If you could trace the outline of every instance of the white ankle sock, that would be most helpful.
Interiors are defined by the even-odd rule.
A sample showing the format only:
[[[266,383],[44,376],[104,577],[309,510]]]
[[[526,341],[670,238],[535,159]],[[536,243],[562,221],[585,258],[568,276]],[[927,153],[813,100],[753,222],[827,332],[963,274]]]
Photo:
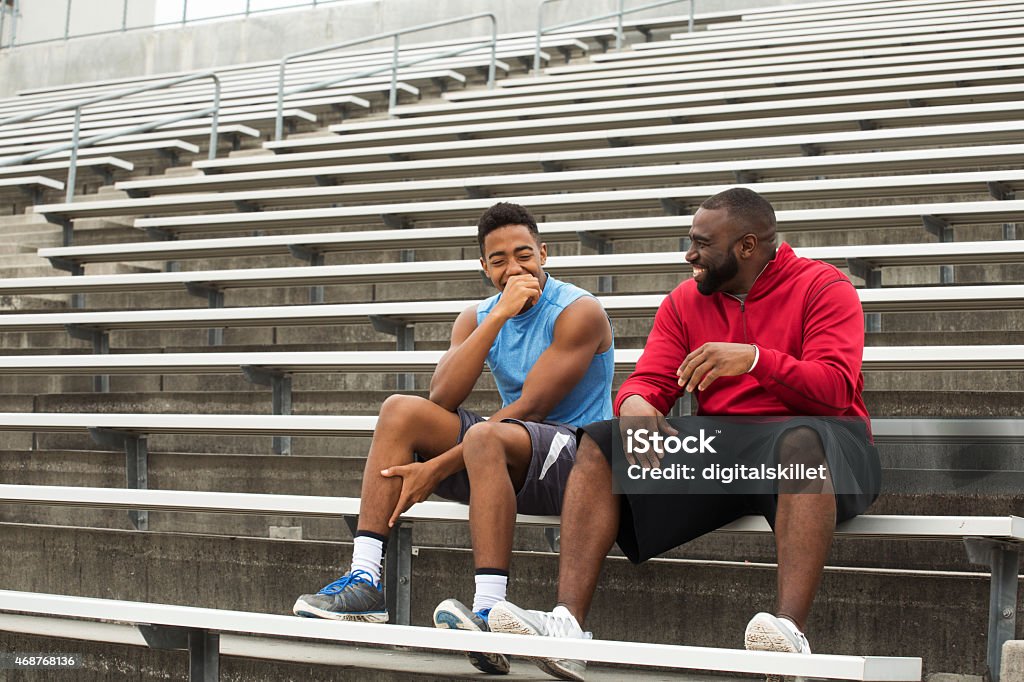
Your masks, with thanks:
[[[363,570],[371,575],[375,584],[379,584],[381,579],[381,568],[383,552],[383,544],[381,540],[366,536],[356,536],[353,541],[353,553],[350,571]]]
[[[506,599],[508,575],[478,574],[475,578],[476,589],[472,609],[475,612],[485,609],[490,609],[498,602]]]

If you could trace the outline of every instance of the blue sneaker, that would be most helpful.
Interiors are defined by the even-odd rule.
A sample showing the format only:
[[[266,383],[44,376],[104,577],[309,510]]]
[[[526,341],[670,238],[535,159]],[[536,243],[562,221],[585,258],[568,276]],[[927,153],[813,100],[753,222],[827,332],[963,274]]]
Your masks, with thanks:
[[[433,620],[436,627],[470,631],[485,632],[490,632],[488,620],[490,609],[473,612],[458,600],[449,599],[440,603],[434,611]],[[501,653],[467,652],[467,656],[470,662],[474,667],[482,672],[490,674],[507,674],[511,668],[508,657]]]
[[[327,585],[317,593],[300,596],[293,607],[293,613],[297,616],[359,622],[385,623],[388,619],[384,595],[381,585],[374,582],[370,574],[362,570],[356,570]]]

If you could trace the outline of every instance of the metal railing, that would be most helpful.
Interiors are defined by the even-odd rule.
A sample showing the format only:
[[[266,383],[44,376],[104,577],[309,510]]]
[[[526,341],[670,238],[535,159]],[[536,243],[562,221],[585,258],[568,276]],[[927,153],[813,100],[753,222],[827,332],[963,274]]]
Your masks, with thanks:
[[[540,77],[541,45],[541,39],[543,35],[561,29],[611,18],[617,18],[616,43],[616,49],[622,49],[624,40],[623,17],[627,14],[635,13],[681,2],[688,2],[690,7],[688,29],[692,33],[694,26],[694,10],[695,0],[665,0],[628,9],[624,8],[625,0],[618,0],[618,10],[613,12],[564,23],[544,28],[543,23],[543,10],[546,5],[557,0],[540,0],[537,6],[537,15],[538,19],[533,67],[534,77]]]
[[[397,78],[399,69],[421,64],[438,59],[456,56],[477,50],[490,43],[491,52],[487,86],[493,89],[496,75],[497,51],[497,16],[489,11],[474,14],[433,22],[395,31],[373,35],[368,37],[342,43],[289,54],[281,59],[279,70],[277,108],[275,126],[275,140],[281,140],[283,136],[283,109],[285,96],[322,89],[347,81],[363,78],[390,71],[391,75],[391,84],[389,97],[389,111],[397,105]],[[301,57],[331,51],[393,37],[392,59],[391,64],[365,71],[285,90],[285,71],[288,61]],[[404,62],[399,63],[399,44],[401,35],[473,20],[489,17],[492,28],[491,39],[474,43],[465,47]]]
[[[3,40],[5,20],[7,14],[11,14],[11,23],[9,47],[13,47],[16,39],[17,24],[17,20],[20,13],[20,0],[13,0],[13,4],[8,4],[7,0],[0,0],[0,48],[3,48]]]
[[[189,0],[183,0],[182,15],[180,20],[134,26],[128,26],[128,8],[129,0],[122,0],[122,16],[120,28],[108,30],[71,35],[72,0],[66,0],[64,36],[21,43],[22,46],[65,41],[75,38],[92,37],[132,31],[171,27],[238,17],[246,18],[251,15],[309,8],[313,8],[338,2],[343,0],[310,0],[285,7],[275,7],[251,10],[251,0],[246,0],[246,8],[244,12],[235,12],[189,19],[188,14]],[[4,15],[0,12],[0,49],[7,47],[12,48],[16,46],[16,34],[17,18],[20,8],[20,0],[14,0],[11,37],[6,46],[2,40]]]
[[[90,147],[113,138],[145,132],[173,123],[199,117],[212,116],[208,158],[215,159],[218,141],[218,123],[221,94],[221,81],[214,71],[206,71],[127,90],[110,93],[1,120],[0,127],[23,122],[63,111],[74,110],[74,122],[71,141],[19,156],[0,159],[0,167],[19,165],[55,153],[70,150],[71,154],[66,187],[66,200],[69,204],[73,200],[77,169],[78,149]],[[127,126],[80,141],[81,113],[83,108],[99,102],[113,100],[150,91],[168,88],[203,78],[211,78],[214,82],[214,94],[212,106],[134,126]]]

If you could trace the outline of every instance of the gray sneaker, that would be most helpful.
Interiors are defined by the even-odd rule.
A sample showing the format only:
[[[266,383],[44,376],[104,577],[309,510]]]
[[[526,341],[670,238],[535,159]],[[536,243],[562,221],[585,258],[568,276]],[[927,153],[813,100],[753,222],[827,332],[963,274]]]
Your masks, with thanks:
[[[356,570],[327,585],[317,593],[299,596],[293,607],[293,613],[298,616],[358,622],[387,623],[388,617],[383,591],[380,583],[374,583],[371,574],[361,570]]]
[[[490,609],[473,612],[458,600],[449,599],[440,603],[436,608],[433,615],[434,627],[471,631],[486,632],[490,631],[488,620]],[[467,652],[466,654],[470,662],[474,667],[482,672],[492,674],[507,674],[510,669],[509,658],[503,654],[483,652]]]
[[[564,638],[592,639],[590,631],[585,633],[565,606],[558,606],[551,612],[545,612],[522,609],[507,601],[500,601],[492,608],[489,615],[489,625],[492,631],[505,633],[535,635]],[[558,679],[583,682],[586,668],[586,661],[571,659],[541,658],[530,658],[536,665],[546,673]]]
[[[787,619],[779,618],[771,614],[762,612],[755,615],[748,624],[745,631],[745,649],[750,650],[808,654],[812,653],[807,639],[803,633]],[[775,675],[766,675],[765,682],[804,682],[805,678]]]

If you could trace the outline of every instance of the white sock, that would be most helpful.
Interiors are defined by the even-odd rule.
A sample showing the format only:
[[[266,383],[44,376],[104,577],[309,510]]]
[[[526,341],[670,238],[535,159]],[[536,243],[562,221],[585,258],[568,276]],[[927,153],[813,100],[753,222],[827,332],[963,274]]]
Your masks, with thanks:
[[[353,541],[353,552],[350,573],[360,569],[371,575],[375,584],[379,584],[381,579],[381,568],[383,552],[383,544],[381,540],[366,536],[356,536]]]
[[[508,575],[478,574],[475,578],[476,589],[472,608],[473,612],[491,608],[498,602],[506,599]]]

